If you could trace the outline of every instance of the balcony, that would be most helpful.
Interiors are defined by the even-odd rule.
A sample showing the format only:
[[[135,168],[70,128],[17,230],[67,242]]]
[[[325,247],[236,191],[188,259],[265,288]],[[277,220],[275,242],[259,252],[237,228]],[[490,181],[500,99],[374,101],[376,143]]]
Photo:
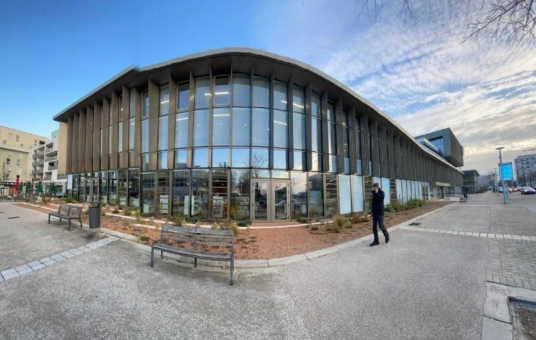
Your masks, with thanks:
[[[49,171],[53,170],[57,170],[58,168],[58,164],[53,164],[55,165],[49,165],[48,168]]]
[[[57,151],[56,153],[51,155],[47,155],[45,158],[45,161],[53,161],[57,160]]]
[[[52,175],[47,175],[45,176],[44,176],[43,180],[46,181],[51,181],[52,179]]]
[[[67,180],[68,176],[69,175],[57,175],[57,179],[58,181],[63,180]]]
[[[58,150],[54,150],[53,148],[47,148],[46,152],[45,152],[47,156],[57,156],[58,152]]]
[[[38,160],[32,163],[32,167],[42,167],[44,165],[44,161],[42,160]]]
[[[41,175],[43,174],[43,170],[42,168],[38,170],[32,170],[32,175]]]

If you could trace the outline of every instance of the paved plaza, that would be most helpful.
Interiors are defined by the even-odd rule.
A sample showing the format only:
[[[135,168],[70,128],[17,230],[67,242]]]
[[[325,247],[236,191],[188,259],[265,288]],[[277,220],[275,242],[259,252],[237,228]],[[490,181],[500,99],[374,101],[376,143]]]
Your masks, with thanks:
[[[391,243],[372,248],[364,243],[318,258],[285,266],[260,269],[238,269],[234,287],[227,284],[228,269],[203,270],[179,265],[173,260],[157,260],[152,269],[146,252],[128,242],[74,228],[69,232],[64,224],[47,224],[46,215],[0,203],[0,248],[3,254],[0,272],[51,256],[86,247],[89,251],[74,255],[47,267],[0,282],[0,339],[22,339],[127,338],[132,339],[163,338],[200,339],[211,338],[294,339],[481,339],[483,325],[507,324],[485,315],[484,307],[489,299],[489,284],[535,293],[536,286],[532,286],[536,263],[536,241],[530,238],[536,235],[536,197],[514,196],[508,205],[504,206],[500,197],[487,193],[473,196],[469,202],[452,206],[415,221],[418,225],[402,227],[392,232]],[[8,219],[7,215],[18,215],[19,219]]]

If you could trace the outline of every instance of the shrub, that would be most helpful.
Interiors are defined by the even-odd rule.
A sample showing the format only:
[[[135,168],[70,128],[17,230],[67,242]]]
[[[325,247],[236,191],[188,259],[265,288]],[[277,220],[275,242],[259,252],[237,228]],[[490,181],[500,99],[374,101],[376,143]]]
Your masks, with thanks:
[[[104,207],[107,211],[108,210],[110,209],[110,205],[107,203],[106,202]]]
[[[341,228],[338,226],[333,226],[332,231],[335,233],[339,233],[341,232]]]
[[[347,218],[343,215],[337,213],[333,216],[333,220],[338,228],[342,228],[344,225]]]
[[[241,227],[250,227],[248,226],[252,223],[248,220],[243,220],[245,221],[241,221],[237,222],[237,225]]]
[[[176,225],[180,227],[184,226],[186,225],[186,221],[184,217],[181,215],[176,215],[173,220],[175,224]]]
[[[106,216],[106,211],[101,209],[101,216]]]
[[[141,213],[141,216],[144,217],[148,218],[149,217],[153,217],[153,214],[151,213]]]
[[[137,224],[138,223],[142,223],[142,215],[140,211],[141,210],[136,209],[135,214]]]
[[[411,199],[407,201],[406,204],[405,204],[408,209],[413,209],[424,205],[424,200],[415,199]]]
[[[154,217],[151,216],[149,219],[151,225],[154,225]]]
[[[349,219],[347,219],[345,223],[345,228],[351,229],[353,226],[352,221]]]
[[[128,207],[125,207],[123,210],[123,215],[126,216],[131,216],[132,212],[132,208]]]
[[[66,203],[73,203],[74,201],[72,198],[68,197],[67,198],[63,198],[63,201]]]
[[[149,239],[149,237],[147,236],[140,236],[140,241],[148,241]]]
[[[196,223],[200,220],[198,218],[194,217],[186,217],[185,220],[187,223],[196,224],[198,224]]]
[[[319,227],[317,226],[312,226],[311,229],[313,231],[318,231],[319,229]]]
[[[309,221],[308,220],[307,218],[298,218],[297,221],[298,222],[301,224],[305,224]]]
[[[390,213],[396,212],[394,208],[390,205],[392,204],[389,204],[385,206],[384,210],[388,212],[392,212]]]
[[[393,210],[395,212],[403,211],[404,210],[404,206],[399,200],[395,199],[390,201],[392,202],[389,205]]]
[[[118,214],[119,212],[119,210],[115,208],[112,212],[114,214]]]

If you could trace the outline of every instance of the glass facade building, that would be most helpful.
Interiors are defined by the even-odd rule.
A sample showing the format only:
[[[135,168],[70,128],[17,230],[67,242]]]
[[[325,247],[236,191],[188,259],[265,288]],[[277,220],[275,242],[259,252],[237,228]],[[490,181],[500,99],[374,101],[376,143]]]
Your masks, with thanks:
[[[462,173],[440,158],[429,153],[393,121],[339,82],[303,63],[261,51],[246,49],[227,49],[199,54],[144,68],[127,69],[55,117],[68,136],[66,173],[73,176],[71,192],[75,199],[138,207],[145,213],[195,216],[204,219],[246,219],[263,222],[283,221],[296,218],[328,216],[337,212],[348,213],[369,210],[372,182],[379,182],[387,195],[386,204],[392,199],[426,198],[436,183],[452,186],[462,186]],[[89,123],[93,133],[85,134],[78,132],[88,130]]]

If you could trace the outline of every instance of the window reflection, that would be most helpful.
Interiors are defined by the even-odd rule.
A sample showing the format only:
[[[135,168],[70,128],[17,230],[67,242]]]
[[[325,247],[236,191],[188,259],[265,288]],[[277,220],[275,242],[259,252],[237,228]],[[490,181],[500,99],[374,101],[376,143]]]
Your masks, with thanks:
[[[212,151],[212,167],[215,168],[225,168],[229,166],[228,155],[229,157],[229,150],[226,148],[213,148]]]
[[[257,146],[269,146],[269,109],[262,109],[254,108],[252,118],[252,145]]]
[[[250,107],[250,76],[248,75],[237,74],[233,74],[233,106],[246,107]]]
[[[255,77],[253,83],[253,107],[269,107],[269,78]]]
[[[189,88],[189,83],[183,83],[178,86],[178,95],[177,110],[180,112],[184,111],[188,111],[189,107],[189,97],[190,93]]]
[[[249,108],[232,108],[232,145],[241,146],[246,146],[250,145],[250,122],[251,112]]]
[[[287,88],[287,84],[282,82],[276,81],[274,81],[274,109],[281,110],[285,110],[285,112],[288,108]]]
[[[304,89],[298,86],[294,85],[293,88],[293,107],[292,109],[294,112],[305,113],[305,98]]]
[[[229,145],[229,123],[230,113],[229,109],[213,109],[213,131],[212,135],[213,141],[213,145]],[[242,132],[238,131],[236,132],[239,134]]]
[[[291,174],[291,178],[290,182],[291,186],[291,218],[296,219],[296,218],[307,217],[307,177],[307,172],[299,172],[293,171]]]
[[[229,79],[226,75],[225,77],[215,77],[214,98],[214,106],[218,107],[225,106],[230,106],[229,93]]]
[[[249,148],[233,148],[232,151],[232,167],[236,167],[240,168],[241,167],[248,168],[250,165],[250,157]]]
[[[194,167],[208,167],[208,151],[207,147],[202,149],[195,149],[193,155]]]
[[[209,111],[207,110],[198,110],[194,112],[194,146],[208,146],[209,124],[209,115],[208,117]]]
[[[287,152],[286,150],[274,149],[274,153],[273,166],[274,169],[287,169]]]
[[[187,147],[188,139],[188,112],[184,112],[176,114],[175,140],[175,147],[178,148]]]
[[[197,78],[195,82],[195,109],[204,109],[209,108],[210,98],[211,98],[210,91],[210,86],[209,77],[205,77],[203,78]]]
[[[274,147],[288,148],[288,114],[284,111],[274,110]]]

